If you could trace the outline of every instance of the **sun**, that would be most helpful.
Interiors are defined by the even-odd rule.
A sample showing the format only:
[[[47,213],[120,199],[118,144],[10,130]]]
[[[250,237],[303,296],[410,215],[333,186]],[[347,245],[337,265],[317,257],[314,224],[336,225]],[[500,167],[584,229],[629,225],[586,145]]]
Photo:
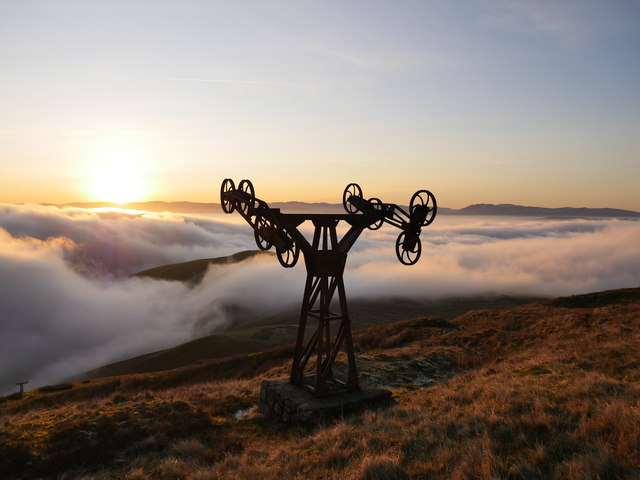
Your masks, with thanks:
[[[144,161],[142,151],[130,142],[112,141],[101,146],[93,156],[93,164],[90,168],[88,186],[91,194],[96,200],[122,204],[140,200],[145,192],[142,167]]]
[[[141,178],[136,168],[125,164],[111,163],[96,167],[94,174],[92,189],[93,194],[101,201],[105,201],[122,204],[132,202],[140,199],[143,193],[143,187]]]

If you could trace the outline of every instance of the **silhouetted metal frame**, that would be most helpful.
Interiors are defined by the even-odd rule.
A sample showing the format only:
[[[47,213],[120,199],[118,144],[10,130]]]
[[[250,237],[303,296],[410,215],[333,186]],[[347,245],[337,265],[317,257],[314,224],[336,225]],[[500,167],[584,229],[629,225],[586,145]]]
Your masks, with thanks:
[[[224,179],[221,188],[221,205],[225,213],[238,212],[253,229],[257,246],[265,251],[275,246],[278,259],[283,266],[289,268],[297,263],[300,250],[303,254],[307,273],[290,377],[290,381],[307,389],[320,397],[339,390],[357,390],[359,385],[343,276],[348,252],[365,228],[375,230],[387,223],[402,230],[396,243],[396,253],[402,264],[414,265],[420,257],[421,248],[419,237],[422,227],[430,224],[435,217],[437,209],[434,196],[426,190],[419,190],[411,199],[409,212],[394,204],[384,203],[376,198],[364,200],[360,186],[352,183],[346,187],[343,196],[343,205],[347,214],[286,214],[255,197],[254,187],[249,180],[242,180],[237,189],[232,179]],[[347,379],[334,377],[333,367],[338,355],[343,349],[347,357]],[[315,228],[311,242],[297,228],[306,221],[311,221]],[[318,325],[310,337],[304,342],[308,318],[317,319]],[[340,222],[346,222],[350,227],[339,240],[336,232]],[[339,313],[331,312],[331,304],[337,291]],[[315,365],[309,363],[315,353]]]

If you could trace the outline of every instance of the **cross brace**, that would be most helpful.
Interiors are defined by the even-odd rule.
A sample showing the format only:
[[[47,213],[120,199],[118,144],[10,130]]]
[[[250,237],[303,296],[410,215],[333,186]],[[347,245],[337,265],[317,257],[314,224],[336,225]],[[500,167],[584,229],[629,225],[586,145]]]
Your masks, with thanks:
[[[292,383],[300,385],[318,395],[325,395],[340,389],[355,390],[359,386],[343,277],[344,268],[346,263],[346,252],[340,252],[336,231],[337,220],[325,226],[316,221],[313,243],[303,248],[307,272],[294,355],[290,378]],[[348,368],[346,382],[333,376],[333,367],[337,357],[343,346],[346,353]],[[307,322],[309,318],[317,319],[317,327],[311,336],[305,341]],[[338,296],[338,313],[331,312],[331,304],[337,290]],[[315,365],[309,365],[309,361],[315,352]],[[352,228],[346,235],[358,237]],[[319,256],[323,261],[318,263]]]

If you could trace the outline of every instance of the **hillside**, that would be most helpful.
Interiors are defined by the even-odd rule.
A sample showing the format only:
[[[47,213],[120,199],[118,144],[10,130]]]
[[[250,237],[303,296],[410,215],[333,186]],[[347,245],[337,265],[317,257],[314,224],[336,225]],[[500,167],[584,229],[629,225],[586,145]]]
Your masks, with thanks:
[[[355,341],[361,380],[393,390],[396,406],[313,427],[282,427],[261,419],[255,408],[261,379],[286,377],[292,348],[288,347],[202,362],[168,371],[99,379],[42,388],[34,392],[0,398],[0,470],[5,478],[161,478],[238,479],[242,478],[447,479],[631,479],[640,477],[640,288],[634,288],[531,303],[507,310],[475,310],[448,321],[434,317],[422,317],[356,332]]]
[[[73,380],[83,380],[108,376],[152,372],[176,368],[196,362],[233,355],[252,353],[290,344],[295,340],[299,315],[299,306],[289,309],[267,317],[260,317],[240,309],[229,308],[228,316],[241,322],[227,330],[209,335],[166,349],[115,362],[76,376]],[[357,299],[349,302],[349,309],[354,331],[391,323],[401,320],[427,314],[450,320],[468,311],[481,308],[506,309],[532,301],[537,299],[528,297],[492,296],[463,298],[449,298],[431,301],[387,300]],[[309,330],[316,328],[310,323]]]
[[[210,265],[218,265],[239,263],[257,256],[264,255],[275,256],[275,253],[266,251],[256,250],[248,250],[239,252],[229,256],[195,260],[191,261],[164,265],[152,268],[133,274],[132,277],[138,277],[142,278],[146,277],[163,280],[180,281],[195,285],[201,281]]]

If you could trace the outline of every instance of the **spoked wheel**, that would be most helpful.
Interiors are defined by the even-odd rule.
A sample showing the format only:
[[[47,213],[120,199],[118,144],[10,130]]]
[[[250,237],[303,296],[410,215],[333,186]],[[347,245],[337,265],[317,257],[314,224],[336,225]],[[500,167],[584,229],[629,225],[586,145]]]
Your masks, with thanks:
[[[359,209],[349,201],[353,195],[358,198],[362,198],[363,196],[361,187],[355,183],[349,183],[345,189],[343,195],[343,205],[345,209],[348,213],[356,213]]]
[[[382,212],[383,208],[383,206],[382,201],[378,198],[373,197],[368,200],[371,205],[375,208],[375,210]],[[384,217],[383,217],[379,219],[379,220],[372,224],[367,227],[371,230],[377,230],[383,226],[384,222]]]
[[[416,234],[409,232],[409,234],[402,232],[398,237],[396,243],[396,251],[397,257],[402,264],[407,265],[414,265],[419,259],[421,255],[421,244],[420,240]]]
[[[220,194],[221,200],[221,206],[223,211],[228,214],[232,213],[234,211],[235,207],[234,203],[229,194],[235,190],[235,185],[232,179],[228,178],[222,182]]]
[[[240,182],[238,189],[244,194],[246,199],[240,204],[239,209],[243,214],[247,215],[251,209],[252,212],[255,205],[255,191],[251,181],[245,179]]]
[[[285,227],[280,231],[281,237],[281,246],[276,249],[277,256],[280,263],[283,267],[288,268],[294,267],[298,260],[300,251],[287,227]]]
[[[256,226],[254,230],[254,237],[257,245],[259,249],[264,250],[268,250],[273,246],[272,240],[275,229],[275,227],[271,221],[263,217],[259,217],[256,223]]]
[[[437,205],[435,197],[429,190],[420,190],[412,196],[410,203],[410,213],[412,221],[415,218],[419,226],[426,226],[432,223],[437,213]]]

